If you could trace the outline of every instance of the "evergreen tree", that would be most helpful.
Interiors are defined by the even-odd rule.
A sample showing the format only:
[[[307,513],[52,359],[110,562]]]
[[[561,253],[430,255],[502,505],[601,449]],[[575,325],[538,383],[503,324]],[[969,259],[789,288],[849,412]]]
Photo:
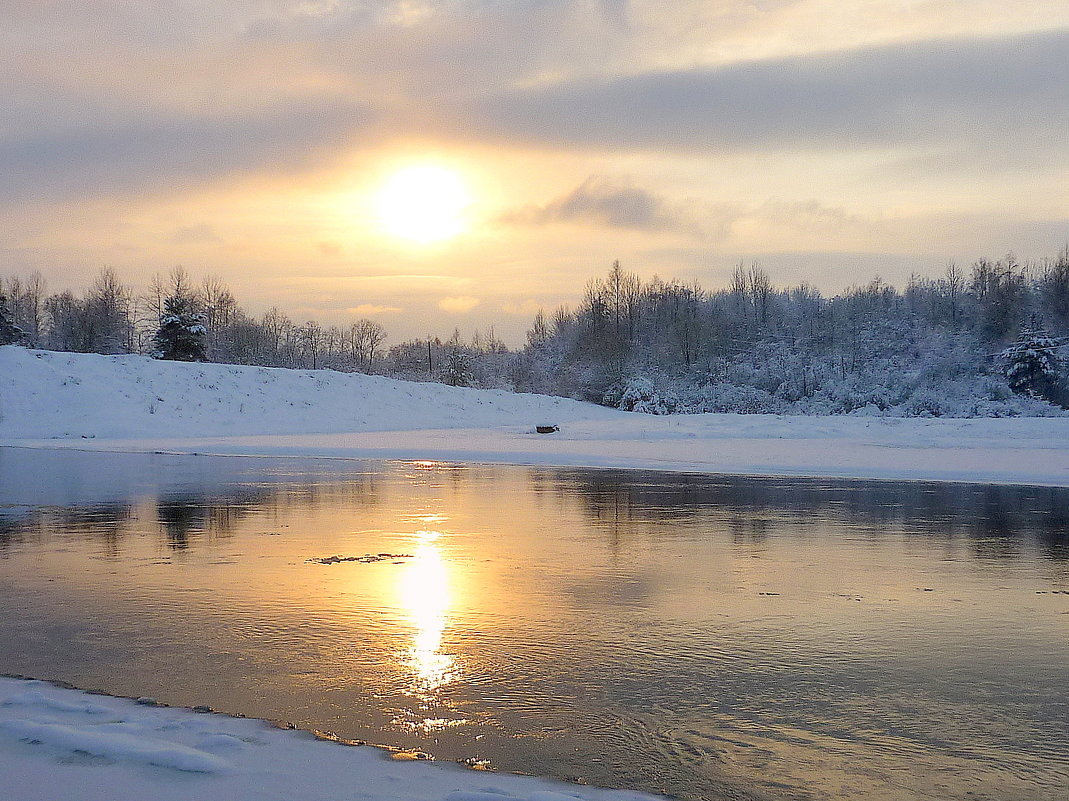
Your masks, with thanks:
[[[1017,340],[1001,353],[1005,374],[1013,391],[1019,394],[1035,397],[1052,402],[1057,402],[1059,365],[1056,350],[1059,344],[1056,340],[1035,324],[1034,319],[1031,325],[1022,331]]]
[[[457,346],[453,346],[448,353],[443,376],[444,382],[452,386],[459,386],[464,387],[471,386],[473,378],[470,355]]]
[[[159,328],[154,338],[152,355],[158,359],[194,362],[207,361],[205,316],[198,310],[194,297],[184,294],[175,294],[165,300]]]
[[[18,326],[14,324],[6,295],[0,292],[0,345],[17,344],[24,344],[28,339],[28,335]]]

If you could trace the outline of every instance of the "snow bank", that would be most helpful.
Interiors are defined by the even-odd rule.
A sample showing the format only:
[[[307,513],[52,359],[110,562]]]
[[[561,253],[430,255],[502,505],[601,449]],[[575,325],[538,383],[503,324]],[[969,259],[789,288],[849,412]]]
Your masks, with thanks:
[[[163,739],[144,735],[140,732],[128,732],[120,729],[126,725],[123,721],[106,725],[73,725],[16,719],[12,720],[0,720],[0,737],[6,736],[37,745],[47,746],[50,750],[64,754],[85,754],[117,761],[125,761],[175,769],[182,771],[209,773],[226,772],[231,767],[228,763],[207,753]]]
[[[0,731],[1,796],[20,801],[133,801],[137,799],[219,801],[449,801],[654,801],[655,797],[639,793],[588,788],[538,778],[472,771],[447,763],[390,760],[389,753],[373,747],[351,747],[319,739],[306,732],[276,728],[263,721],[144,705],[125,699],[95,696],[38,682],[0,677]]]
[[[49,697],[38,691],[28,691],[23,693],[10,696],[1,702],[0,706],[23,706],[43,708],[64,713],[72,713],[90,715],[107,714],[108,709],[102,706],[85,702],[71,703],[58,698]]]
[[[498,463],[655,469],[768,475],[941,480],[1069,486],[1069,418],[931,419],[714,414],[659,416],[629,413],[562,398],[452,387],[353,374],[157,361],[138,356],[113,357],[36,351],[0,346],[0,445],[213,454],[421,459]],[[533,428],[542,422],[560,425],[559,433],[538,436]]]
[[[453,387],[325,370],[314,371],[161,361],[142,356],[107,356],[39,351],[5,345],[0,348],[0,375],[5,376],[0,398],[0,436],[26,438],[121,438],[293,434],[489,426],[517,423],[535,424],[543,419],[566,420],[613,417],[611,410],[562,398]]]

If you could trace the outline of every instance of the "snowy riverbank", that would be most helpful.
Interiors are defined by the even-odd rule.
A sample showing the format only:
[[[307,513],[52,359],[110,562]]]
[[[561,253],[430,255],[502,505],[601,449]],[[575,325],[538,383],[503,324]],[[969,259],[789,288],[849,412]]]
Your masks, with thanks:
[[[339,801],[346,798],[373,801],[651,801],[656,797],[634,792],[596,789],[536,778],[470,770],[448,763],[394,760],[385,750],[371,747],[349,747],[319,740],[307,732],[281,729],[263,721],[139,704],[130,700],[60,688],[47,683],[0,677],[0,772],[3,798],[21,801],[112,801],[117,798],[187,801],[194,798],[200,801]]]
[[[0,349],[0,445],[189,453],[424,459],[499,463],[640,468],[749,474],[940,480],[1069,486],[1069,418],[957,419],[910,419],[855,417],[793,417],[717,414],[662,417],[621,412],[568,399],[451,387],[353,374],[155,361],[141,356],[112,357],[44,352],[6,346]],[[559,433],[538,436],[533,428],[542,422],[560,425]]]

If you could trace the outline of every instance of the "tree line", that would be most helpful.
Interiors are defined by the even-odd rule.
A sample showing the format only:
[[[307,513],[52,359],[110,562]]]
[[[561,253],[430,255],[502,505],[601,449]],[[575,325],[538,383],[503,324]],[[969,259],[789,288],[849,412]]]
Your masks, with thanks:
[[[122,281],[113,269],[104,268],[80,295],[68,290],[50,294],[40,272],[0,279],[0,344],[16,343],[56,351],[109,354],[139,353],[178,359],[277,367],[375,373],[416,380],[435,380],[459,386],[507,386],[510,351],[490,327],[463,340],[458,329],[444,339],[435,336],[388,345],[387,331],[380,322],[364,318],[345,326],[325,325],[314,319],[298,322],[276,307],[257,317],[245,311],[224,281],[208,276],[198,283],[182,268],[153,276],[145,290],[139,292]]]
[[[138,292],[121,281],[113,270],[106,267],[80,296],[69,290],[50,295],[38,271],[25,278],[16,276],[0,280],[0,295],[5,296],[10,322],[22,329],[24,345],[52,350],[101,354],[152,353],[169,301],[177,301],[182,313],[196,317],[203,326],[204,360],[215,362],[312,369],[327,367],[371,372],[382,362],[386,331],[380,323],[363,318],[346,327],[325,326],[312,319],[299,324],[276,307],[257,317],[247,313],[224,282],[211,276],[197,283],[181,268],[153,276],[146,291]]]
[[[1056,413],[1069,402],[1064,353],[1069,337],[1069,247],[1052,260],[1022,265],[1013,257],[977,260],[967,272],[952,263],[940,278],[912,277],[902,291],[878,279],[828,298],[808,283],[778,289],[760,266],[738,264],[728,287],[710,292],[696,282],[642,280],[615,263],[605,277],[591,280],[576,308],[561,307],[549,317],[539,312],[514,370],[516,389],[569,395],[628,409],[658,413],[720,411],[781,413],[985,416]]]
[[[80,296],[68,290],[49,295],[40,273],[0,280],[0,340],[61,351],[160,354],[191,329],[196,345],[185,342],[186,356],[224,363],[378,373],[401,378],[568,396],[635,411],[662,413],[709,412],[982,416],[1053,414],[1069,404],[1065,354],[1069,351],[1069,247],[1053,259],[1022,265],[1013,256],[975,261],[967,271],[951,264],[939,278],[912,277],[901,290],[878,279],[829,297],[807,283],[779,288],[759,265],[737,265],[727,287],[709,291],[696,282],[642,278],[615,263],[604,277],[590,280],[578,305],[535,315],[524,347],[511,351],[490,328],[465,340],[457,330],[447,339],[431,336],[387,346],[387,333],[380,323],[363,318],[343,328],[309,320],[299,324],[275,307],[258,317],[248,314],[221,280],[209,277],[197,283],[181,268],[154,277],[139,294],[106,268]]]

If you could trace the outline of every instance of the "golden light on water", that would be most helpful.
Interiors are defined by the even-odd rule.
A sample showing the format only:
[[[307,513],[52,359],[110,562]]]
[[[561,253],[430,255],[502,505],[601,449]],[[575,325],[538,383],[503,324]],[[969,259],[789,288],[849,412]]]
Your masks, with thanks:
[[[448,520],[448,516],[437,513],[422,513],[407,516],[410,520],[427,525],[439,524]]]
[[[469,189],[458,173],[445,167],[431,164],[408,166],[392,174],[379,190],[376,199],[377,218],[382,230],[395,237],[416,243],[425,244],[446,240],[463,232],[466,227],[465,213],[471,202]]]
[[[399,585],[401,605],[413,630],[407,663],[412,672],[414,687],[418,693],[431,693],[451,681],[454,664],[454,658],[443,653],[441,648],[451,602],[448,566],[437,544],[441,533],[436,531],[418,531],[416,535],[416,543]]]

